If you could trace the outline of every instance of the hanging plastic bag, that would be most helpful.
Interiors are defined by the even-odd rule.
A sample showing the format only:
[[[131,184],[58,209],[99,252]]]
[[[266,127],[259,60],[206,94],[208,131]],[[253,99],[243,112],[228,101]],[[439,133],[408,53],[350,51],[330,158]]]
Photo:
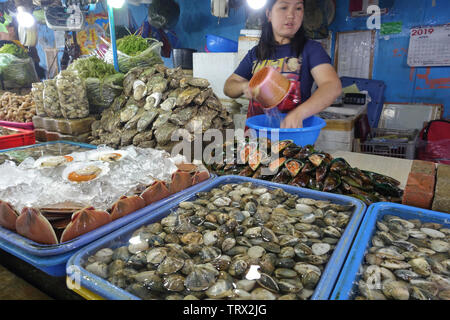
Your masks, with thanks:
[[[119,73],[109,76],[105,77],[104,79],[94,78],[87,78],[85,82],[86,86],[88,100],[91,114],[99,114],[105,109],[110,107],[116,97],[120,95],[123,91],[123,84],[124,74]]]
[[[30,87],[32,83],[40,81],[35,70],[33,59],[29,58],[22,59],[8,53],[0,53],[0,74],[2,77],[5,88],[15,88]]]
[[[65,70],[60,72],[56,78],[57,88],[62,114],[67,119],[86,118],[89,114],[89,103],[87,98],[86,87],[83,79],[78,74],[77,70]]]
[[[62,118],[63,116],[61,110],[57,88],[55,79],[43,80],[44,87],[43,94],[44,106],[44,110],[47,115],[52,118]]]
[[[31,92],[33,99],[35,103],[36,111],[36,115],[41,116],[46,116],[46,111],[45,113],[43,94],[44,89],[44,85],[41,81],[36,83],[32,83],[32,87]]]

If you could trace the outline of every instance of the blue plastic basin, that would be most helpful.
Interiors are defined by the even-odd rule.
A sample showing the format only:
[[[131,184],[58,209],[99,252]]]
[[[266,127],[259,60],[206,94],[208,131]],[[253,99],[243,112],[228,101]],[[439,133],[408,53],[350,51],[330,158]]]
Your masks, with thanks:
[[[281,121],[285,118],[286,114],[281,114],[281,119],[279,120],[274,117],[269,117],[264,114],[248,118],[246,122],[247,126],[255,131],[256,136],[259,137],[260,133],[269,139],[276,140],[293,140],[295,144],[303,147],[307,145],[313,145],[319,136],[321,129],[326,126],[326,121],[317,116],[313,116],[308,118],[303,121],[303,128],[281,129],[280,126]],[[278,139],[271,136],[278,133]]]
[[[70,257],[78,250],[87,244],[122,227],[139,218],[149,214],[153,211],[166,204],[170,204],[179,197],[193,192],[207,184],[217,176],[211,173],[209,179],[147,206],[130,214],[109,223],[69,241],[55,245],[46,245],[37,243],[14,232],[0,226],[0,249],[4,250],[28,263],[52,276],[64,276],[66,272],[66,264]],[[58,143],[69,144],[91,149],[98,148],[92,145],[61,140],[16,148],[1,150],[0,153],[31,148],[49,144],[54,144]]]
[[[206,36],[207,47],[208,51],[213,52],[237,52],[238,50],[238,43],[235,41],[222,37],[214,35],[208,34]]]
[[[157,222],[176,210],[180,202],[195,200],[197,192],[206,192],[225,184],[251,182],[256,185],[263,186],[271,189],[280,188],[289,193],[304,197],[320,200],[324,200],[346,205],[350,204],[354,205],[352,216],[334,250],[311,297],[312,300],[325,300],[329,298],[354,237],[365,214],[366,207],[363,202],[351,197],[307,189],[239,176],[222,176],[210,181],[201,188],[184,195],[141,218],[87,245],[72,256],[67,263],[67,273],[69,277],[78,277],[80,286],[106,299],[119,300],[135,300],[139,298],[86,270],[84,266],[88,258],[102,248],[109,248],[114,249],[127,244],[134,231],[143,226]],[[72,274],[75,269],[78,274]]]
[[[448,214],[399,204],[384,202],[380,202],[375,204],[370,205],[365,215],[349,253],[330,298],[332,300],[349,300],[354,298],[358,282],[361,277],[360,267],[363,262],[365,254],[372,245],[371,240],[376,231],[376,222],[381,220],[386,215],[393,215],[405,219],[418,219],[422,222],[432,222],[442,224],[449,229],[450,225],[450,217]]]

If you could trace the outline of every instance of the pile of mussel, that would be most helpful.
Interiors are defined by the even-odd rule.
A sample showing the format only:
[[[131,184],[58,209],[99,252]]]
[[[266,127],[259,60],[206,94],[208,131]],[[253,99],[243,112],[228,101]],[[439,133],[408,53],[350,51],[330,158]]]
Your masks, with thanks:
[[[355,299],[362,300],[384,300],[388,299],[401,300],[450,300],[450,229],[446,226],[438,223],[422,222],[418,219],[407,220],[391,215],[385,215],[382,220],[377,222],[377,230],[371,240],[372,245],[366,254],[362,268],[361,278],[356,286]]]
[[[237,175],[249,177],[321,191],[347,195],[357,198],[368,205],[382,201],[400,203],[403,192],[399,187],[400,182],[387,176],[351,167],[345,159],[341,158],[333,159],[330,154],[316,150],[310,145],[303,147],[298,146],[291,140],[285,140],[272,143],[267,139],[260,139],[259,143],[251,142],[247,139],[245,143],[241,143],[236,140],[232,143],[224,143],[222,156],[224,160],[216,161],[209,165],[209,169],[219,175]],[[217,155],[212,153],[213,161]]]
[[[262,299],[305,300],[311,297],[338,242],[354,211],[353,205],[335,204],[329,201],[304,198],[288,193],[281,189],[271,189],[247,182],[238,184],[225,184],[214,188],[207,192],[198,192],[194,200],[181,202],[175,210],[158,222],[142,226],[133,232],[127,242],[123,242],[124,236],[113,242],[113,247],[100,249],[82,264],[86,270],[143,299]]]

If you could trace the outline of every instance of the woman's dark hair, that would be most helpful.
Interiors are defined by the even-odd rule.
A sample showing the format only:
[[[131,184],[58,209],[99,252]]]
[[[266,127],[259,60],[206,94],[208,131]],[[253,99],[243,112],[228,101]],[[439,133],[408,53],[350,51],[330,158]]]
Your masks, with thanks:
[[[262,27],[262,31],[260,40],[257,46],[256,52],[256,56],[258,60],[262,61],[268,59],[275,53],[275,49],[278,44],[275,40],[273,34],[272,24],[268,20],[268,19],[264,13],[265,18]],[[304,29],[303,24],[294,36],[291,42],[291,46],[294,52],[298,57],[303,51],[303,49],[307,40]],[[278,0],[269,0],[265,8],[270,11]]]

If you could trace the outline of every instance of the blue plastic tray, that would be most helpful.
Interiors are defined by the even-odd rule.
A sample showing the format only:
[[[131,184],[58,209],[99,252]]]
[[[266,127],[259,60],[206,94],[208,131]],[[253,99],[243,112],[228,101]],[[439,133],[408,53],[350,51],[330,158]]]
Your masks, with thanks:
[[[43,256],[53,256],[63,254],[78,249],[83,246],[143,216],[148,214],[158,208],[162,206],[170,203],[179,197],[195,191],[208,183],[208,182],[216,177],[214,174],[211,174],[209,179],[170,196],[147,206],[130,214],[109,223],[69,241],[56,245],[45,245],[37,243],[3,227],[0,227],[0,239],[10,244],[15,247],[17,247],[29,254],[42,257]]]
[[[341,77],[342,87],[346,87],[351,85],[355,83],[360,91],[368,90],[371,100],[367,107],[367,112],[369,124],[371,128],[377,128],[383,107],[384,101],[384,94],[386,87],[385,83],[380,80],[372,80],[360,78],[345,77]]]
[[[354,292],[353,290],[360,278],[358,274],[359,268],[363,262],[365,253],[371,245],[371,240],[376,230],[376,222],[382,219],[385,214],[398,216],[407,219],[418,219],[424,222],[433,222],[443,224],[450,227],[450,214],[427,210],[409,206],[385,202],[380,202],[375,204],[370,205],[365,216],[348,255],[330,299],[335,300],[347,300],[352,299]]]
[[[45,145],[62,143],[63,144],[69,144],[78,146],[84,148],[93,149],[97,149],[97,147],[98,146],[85,143],[81,143],[70,141],[63,140],[59,140],[55,141],[47,142],[24,146],[0,150],[0,153],[13,151],[16,150],[21,150],[31,148],[33,148]]]
[[[281,188],[287,192],[304,197],[323,200],[330,200],[336,203],[343,204],[354,204],[355,206],[353,214],[326,267],[311,299],[320,300],[328,299],[330,295],[357,230],[361,222],[365,212],[366,207],[364,203],[354,198],[330,193],[327,193],[254,179],[237,176],[222,176],[210,182],[206,185],[192,193],[184,195],[166,206],[160,208],[152,213],[90,244],[79,251],[71,257],[67,264],[67,273],[69,277],[73,276],[80,280],[80,286],[106,299],[119,300],[126,300],[130,299],[135,300],[139,298],[126,291],[87,271],[82,267],[89,256],[93,255],[99,250],[106,247],[114,249],[126,244],[134,231],[142,226],[156,222],[168,215],[176,208],[180,202],[187,201],[194,199],[196,192],[204,192],[221,185],[231,183],[238,183],[249,182],[269,188]]]
[[[5,251],[30,264],[51,276],[59,277],[66,275],[66,264],[69,259],[74,253],[74,251],[59,255],[55,256],[47,257],[42,257],[31,255],[23,250],[4,241],[5,240],[0,239],[0,249]]]

